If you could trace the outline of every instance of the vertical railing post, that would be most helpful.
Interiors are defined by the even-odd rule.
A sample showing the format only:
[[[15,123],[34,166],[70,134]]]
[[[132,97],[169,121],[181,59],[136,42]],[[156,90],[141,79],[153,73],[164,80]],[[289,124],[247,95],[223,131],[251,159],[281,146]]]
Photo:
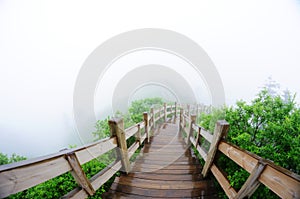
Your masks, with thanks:
[[[180,132],[181,132],[183,124],[183,109],[181,106],[180,111],[180,117],[179,126]]]
[[[151,108],[150,110],[152,121],[153,128],[155,128],[155,119],[154,108]]]
[[[148,113],[146,112],[143,113],[145,128],[144,126],[147,139],[147,142],[150,143],[150,139],[149,126],[149,122]]]
[[[206,161],[203,168],[202,173],[203,177],[206,177],[210,168],[213,163],[215,155],[218,149],[218,147],[220,140],[226,136],[229,128],[229,124],[224,120],[221,120],[216,123],[216,124],[213,136],[212,142],[210,146],[210,148],[208,152]]]
[[[189,130],[187,138],[187,145],[189,146],[191,144],[190,137],[193,136],[193,124],[195,124],[196,119],[196,115],[191,115],[190,118],[189,126]]]
[[[167,105],[168,104],[164,103],[164,120],[166,123],[167,119]]]
[[[109,119],[109,123],[111,135],[112,137],[116,136],[117,140],[118,147],[117,148],[117,153],[118,159],[120,159],[122,163],[122,170],[126,172],[127,173],[129,173],[131,169],[129,159],[127,145],[126,140],[126,136],[124,130],[124,122],[122,118],[114,118],[110,120]]]
[[[187,116],[190,117],[190,104],[188,104],[187,107]]]
[[[174,110],[175,108],[174,113],[174,118],[176,122],[177,114],[177,102],[175,102],[175,106]]]
[[[138,130],[136,134],[135,135],[135,140],[140,143],[138,144],[141,145],[141,137],[140,124],[137,125]]]

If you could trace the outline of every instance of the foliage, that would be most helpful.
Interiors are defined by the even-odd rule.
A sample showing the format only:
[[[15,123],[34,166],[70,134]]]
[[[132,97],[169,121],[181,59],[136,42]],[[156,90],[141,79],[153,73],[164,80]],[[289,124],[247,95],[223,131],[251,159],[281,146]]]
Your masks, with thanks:
[[[13,195],[9,196],[9,198],[47,198],[59,198],[64,195],[71,191],[78,186],[70,172],[68,172],[50,180],[31,188]],[[122,117],[124,120],[124,127],[127,128],[138,122],[142,121],[142,113],[149,110],[153,104],[158,104],[162,105],[163,103],[162,99],[158,98],[151,99],[140,100],[133,102],[129,110],[129,114],[123,114],[119,112],[115,113],[117,117]],[[90,178],[109,165],[115,158],[115,151],[109,151],[109,152],[82,165],[83,170],[88,178]],[[96,130],[93,134],[96,140],[99,140],[110,136],[110,129],[108,123],[110,117],[105,118],[107,119],[97,121],[95,125]],[[119,175],[119,172],[109,180],[101,187],[99,188],[93,196],[88,198],[101,198],[103,193],[107,191],[110,187],[114,180],[115,176]],[[0,154],[0,163],[5,164],[14,162],[22,160],[27,158],[13,154],[11,158],[1,153]],[[134,136],[132,139],[128,139],[128,145],[130,145],[135,141]],[[136,154],[130,160],[134,160],[138,154],[139,149]]]
[[[115,117],[120,117],[124,119],[124,127],[125,129],[129,127],[142,121],[143,121],[143,112],[149,112],[150,108],[154,106],[163,105],[163,99],[159,98],[148,98],[144,99],[133,101],[131,105],[128,110],[128,114],[124,114],[119,111],[116,112]],[[99,140],[110,136],[110,131],[108,123],[110,117],[105,118],[107,119],[97,121],[95,126],[96,130],[93,134],[95,138],[95,140]]]
[[[271,89],[264,88],[250,104],[243,101],[238,101],[234,107],[224,107],[223,109],[226,113],[225,115],[221,114],[222,110],[213,112],[212,115],[207,115],[203,114],[200,118],[200,124],[204,127],[212,130],[211,124],[214,124],[218,118],[222,119],[225,118],[230,123],[230,129],[227,137],[228,141],[241,147],[264,158],[272,161],[276,164],[299,174],[300,172],[300,133],[300,110],[295,103],[293,97],[285,92],[284,96],[267,91]],[[227,174],[231,184],[236,190],[239,190],[249,175],[246,171],[242,169],[232,161],[223,155],[220,155],[217,163],[224,171]],[[278,198],[274,193],[262,185],[251,198],[264,198],[267,194],[269,198]]]
[[[215,125],[218,120],[224,120],[225,118],[226,108],[224,107],[220,107],[222,108],[212,108],[212,110],[210,114],[202,113],[199,116],[197,120],[198,120],[199,125],[208,130],[210,131],[208,132],[214,132]]]
[[[110,130],[108,122],[110,118],[110,117],[105,118],[107,119],[102,120],[98,120],[95,125],[96,131],[92,133],[95,138],[95,141],[100,140],[102,139],[110,136]]]
[[[131,105],[128,110],[129,112],[129,114],[133,122],[138,123],[142,121],[143,121],[143,112],[149,112],[150,108],[156,105],[163,105],[163,99],[159,98],[147,98],[145,99],[133,101]]]
[[[7,157],[9,156],[0,152],[0,165],[13,163],[16,162],[23,160],[26,160],[26,157],[17,155],[17,154],[14,153],[10,156],[12,157]]]
[[[300,128],[300,109],[295,105],[294,98],[290,97],[288,101],[285,102],[280,95],[272,97],[266,90],[262,90],[254,100],[249,105],[244,102],[238,102],[236,108],[230,107],[226,113],[226,119],[230,124],[230,131],[228,135],[229,141],[264,158],[274,161],[274,163],[286,168],[296,173],[300,174],[300,157],[296,154],[300,154],[300,136],[299,132]]]

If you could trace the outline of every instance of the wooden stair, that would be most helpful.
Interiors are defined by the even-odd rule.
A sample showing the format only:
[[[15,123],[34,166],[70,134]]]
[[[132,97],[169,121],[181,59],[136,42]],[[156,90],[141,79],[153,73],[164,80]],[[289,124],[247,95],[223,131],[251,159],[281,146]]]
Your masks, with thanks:
[[[217,198],[217,194],[212,181],[203,178],[201,174],[202,167],[197,159],[193,154],[189,146],[188,148],[179,133],[178,124],[169,123],[165,123],[154,135],[151,139],[150,143],[146,143],[139,156],[134,163],[132,167],[132,171],[128,174],[121,174],[121,176],[116,178],[109,191],[102,196],[105,198],[208,198]]]

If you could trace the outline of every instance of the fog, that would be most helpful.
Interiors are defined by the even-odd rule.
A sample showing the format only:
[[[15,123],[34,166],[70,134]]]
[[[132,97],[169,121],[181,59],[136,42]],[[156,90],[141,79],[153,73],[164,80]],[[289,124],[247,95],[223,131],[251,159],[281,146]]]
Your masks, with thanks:
[[[76,79],[82,65],[91,52],[106,40],[121,33],[135,29],[144,28],[158,28],[172,30],[182,34],[197,42],[207,53],[214,63],[222,79],[226,97],[226,104],[231,105],[238,99],[251,100],[270,76],[280,84],[282,89],[288,89],[293,93],[300,93],[299,81],[300,47],[300,2],[295,0],[257,0],[241,1],[237,0],[221,1],[200,1],[196,0],[187,2],[176,0],[154,1],[90,1],[86,2],[69,0],[65,1],[19,1],[1,0],[0,5],[0,134],[0,152],[7,154],[15,153],[29,157],[34,157],[56,152],[71,145],[82,145],[73,117],[73,93]],[[140,98],[141,92],[132,97]],[[300,102],[299,96],[295,99]]]

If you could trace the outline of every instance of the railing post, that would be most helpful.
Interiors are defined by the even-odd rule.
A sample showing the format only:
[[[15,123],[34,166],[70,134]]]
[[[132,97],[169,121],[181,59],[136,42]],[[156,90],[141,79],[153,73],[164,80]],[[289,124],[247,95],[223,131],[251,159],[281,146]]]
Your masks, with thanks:
[[[182,130],[183,122],[183,109],[181,106],[180,111],[180,117],[179,126],[180,132]]]
[[[150,111],[152,118],[151,116],[152,119],[152,123],[154,129],[155,127],[155,119],[154,108],[151,108]]]
[[[135,140],[139,142],[139,145],[141,145],[141,137],[140,124],[137,125],[138,129],[137,133],[135,135]]]
[[[117,148],[117,155],[120,160],[121,158],[122,166],[122,170],[126,172],[127,173],[129,173],[131,169],[129,159],[127,145],[126,140],[126,136],[124,130],[124,122],[122,118],[114,118],[110,120],[109,119],[109,124],[110,128],[111,136],[116,136],[117,140],[118,147]]]
[[[168,104],[164,103],[164,120],[166,123],[167,119],[167,105]]]
[[[148,113],[146,112],[143,113],[145,128],[144,126],[147,139],[147,142],[150,143],[150,139],[149,126],[149,122]]]
[[[90,196],[94,194],[95,192],[95,191],[89,180],[87,178],[77,158],[75,153],[68,153],[70,154],[66,154],[66,158],[70,165],[72,169],[71,173],[75,180]]]
[[[177,102],[175,102],[175,105],[174,116],[175,121],[177,117]]]
[[[190,118],[189,128],[189,132],[187,138],[187,145],[189,146],[191,144],[190,137],[192,136],[193,132],[193,124],[195,124],[196,119],[196,115],[191,115]]]
[[[258,180],[258,179],[262,173],[265,168],[266,164],[261,160],[259,160],[257,164],[244,184],[235,197],[235,199],[237,199],[250,198],[251,196],[256,190],[259,187],[260,183]]]
[[[218,147],[220,140],[226,136],[229,128],[229,124],[224,120],[221,120],[216,123],[216,124],[213,136],[212,142],[209,149],[206,161],[203,168],[202,173],[203,177],[206,177],[210,168],[213,163],[215,155],[218,149]]]
[[[190,116],[190,104],[188,104],[187,107],[187,116]]]

